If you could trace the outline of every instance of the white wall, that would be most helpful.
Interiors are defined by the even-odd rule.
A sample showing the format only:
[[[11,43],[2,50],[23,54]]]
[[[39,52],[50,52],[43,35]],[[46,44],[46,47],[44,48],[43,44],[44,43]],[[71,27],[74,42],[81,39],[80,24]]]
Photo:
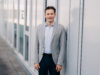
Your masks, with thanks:
[[[69,26],[69,0],[60,0],[58,1],[58,7],[57,8],[58,8],[58,24],[62,24],[65,27],[66,30],[66,32],[68,31],[68,26]],[[67,65],[66,62],[67,62],[67,49],[66,50],[65,53],[66,55],[65,55],[65,61],[62,70],[61,70],[61,75],[66,75],[66,72],[67,72],[66,66]],[[67,41],[66,41],[67,42]],[[67,46],[67,45],[66,46]],[[66,48],[67,48],[67,47]]]
[[[79,47],[81,43],[78,41],[82,40],[80,38],[81,33],[80,28],[81,24],[79,23],[82,21],[81,14],[83,13],[79,12],[82,10],[81,5],[81,0],[70,0],[69,5],[69,23],[68,30],[68,34],[67,39],[68,37],[67,43],[68,41],[67,46],[67,64],[66,69],[67,67],[67,71],[66,75],[78,75],[80,71],[79,72],[80,64],[80,58],[79,60],[80,55],[80,51],[81,49]]]
[[[84,18],[84,28],[83,43],[82,58],[82,66],[81,75],[100,75],[100,9],[99,11],[100,5],[100,0],[91,0],[93,1],[89,0],[85,0],[85,6],[84,15],[85,13]]]

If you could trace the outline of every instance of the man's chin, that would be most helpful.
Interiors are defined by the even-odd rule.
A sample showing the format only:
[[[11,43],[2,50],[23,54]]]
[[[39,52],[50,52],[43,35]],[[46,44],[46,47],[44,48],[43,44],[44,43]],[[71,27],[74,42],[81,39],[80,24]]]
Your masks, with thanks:
[[[50,20],[47,22],[51,23],[54,21]]]

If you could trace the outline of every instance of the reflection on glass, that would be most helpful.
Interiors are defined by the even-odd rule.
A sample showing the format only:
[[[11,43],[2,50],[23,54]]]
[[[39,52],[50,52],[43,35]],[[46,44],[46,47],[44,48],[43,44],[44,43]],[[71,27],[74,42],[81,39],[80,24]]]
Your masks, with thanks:
[[[16,49],[17,45],[17,26],[15,22],[14,24],[14,46]]]
[[[18,23],[17,25],[18,21],[18,0],[14,0],[14,46],[16,49],[17,45],[17,27]]]
[[[25,35],[25,60],[28,61],[28,57],[29,47],[29,37]]]
[[[25,14],[24,16],[25,10],[24,11],[25,4],[24,6],[25,0],[19,0],[20,2],[19,8],[20,6],[19,15],[19,28],[18,26],[19,30],[18,33],[19,31],[19,37],[18,38],[19,42],[18,46],[19,44],[18,48],[19,47],[18,49],[21,54],[23,55],[23,42],[24,44],[23,40],[24,30],[24,24],[25,16],[24,18]]]
[[[20,23],[19,28],[19,51],[23,56],[23,35],[24,25],[21,25]]]
[[[30,16],[29,18],[30,14],[30,0],[27,0],[26,5],[26,9],[27,13],[26,11],[27,17],[26,15],[27,19],[25,30],[28,31],[29,31],[29,24],[30,18],[29,20]]]

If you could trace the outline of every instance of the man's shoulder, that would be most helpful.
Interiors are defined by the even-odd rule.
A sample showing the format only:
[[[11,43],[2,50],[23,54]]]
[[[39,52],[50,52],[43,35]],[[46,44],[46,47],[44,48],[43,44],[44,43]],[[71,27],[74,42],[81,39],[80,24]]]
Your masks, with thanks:
[[[63,28],[63,25],[62,24],[58,24],[59,27]]]
[[[58,28],[62,29],[60,30],[65,30],[64,26],[62,24],[58,24]]]

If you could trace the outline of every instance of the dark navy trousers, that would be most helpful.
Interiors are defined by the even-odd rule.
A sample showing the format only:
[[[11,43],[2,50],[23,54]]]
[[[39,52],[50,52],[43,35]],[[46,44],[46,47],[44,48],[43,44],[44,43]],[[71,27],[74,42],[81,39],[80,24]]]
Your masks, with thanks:
[[[50,75],[60,75],[60,72],[57,72],[56,69],[56,65],[53,60],[52,55],[53,54],[45,54],[44,52],[43,57],[39,64],[40,65],[39,74],[40,75],[48,75],[48,71]]]

